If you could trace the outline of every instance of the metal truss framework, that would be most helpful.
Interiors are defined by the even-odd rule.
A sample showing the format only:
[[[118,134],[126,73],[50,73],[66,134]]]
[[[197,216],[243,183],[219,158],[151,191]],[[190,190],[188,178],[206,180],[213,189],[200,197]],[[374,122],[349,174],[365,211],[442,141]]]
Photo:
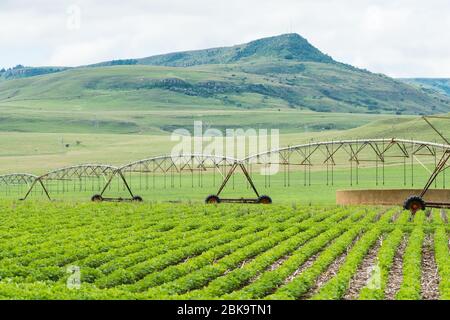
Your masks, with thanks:
[[[34,181],[39,177],[31,174],[21,173],[11,173],[13,174],[1,175],[0,176],[0,185],[30,185],[34,183]]]
[[[237,159],[223,156],[196,154],[159,156],[133,162],[120,167],[100,164],[86,164],[58,169],[40,176],[29,174],[13,174],[0,176],[0,185],[13,185],[20,184],[30,186],[23,200],[28,197],[36,185],[40,185],[49,199],[51,198],[46,184],[52,181],[70,181],[91,178],[103,179],[105,184],[99,195],[103,195],[115,177],[122,181],[131,197],[135,197],[126,176],[133,174],[153,174],[172,175],[187,172],[192,173],[209,171],[218,172],[223,179],[218,193],[221,192],[237,168],[241,168],[246,178],[257,195],[259,194],[251,178],[252,165],[263,167],[275,164],[283,166],[284,173],[288,175],[291,167],[302,166],[308,170],[315,165],[321,165],[326,166],[328,180],[328,169],[332,173],[339,160],[345,159],[350,166],[350,173],[353,174],[352,167],[356,166],[356,180],[358,166],[366,162],[373,162],[378,169],[378,165],[384,166],[388,159],[396,158],[402,161],[406,167],[407,159],[413,164],[415,160],[422,165],[418,157],[422,156],[434,157],[436,168],[440,169],[435,171],[436,176],[448,169],[447,161],[450,156],[450,145],[421,141],[391,138],[393,139],[367,139],[315,142],[286,147],[253,155],[243,159]],[[443,158],[438,163],[437,158],[442,152]]]
[[[314,142],[277,149],[249,156],[242,161],[263,164],[274,164],[271,161],[273,155],[278,154],[281,161],[277,164],[288,165],[288,164],[307,165],[313,165],[311,159],[314,154],[321,153],[324,157],[323,164],[327,164],[336,165],[335,156],[339,150],[345,151],[349,157],[348,161],[357,163],[378,161],[383,162],[389,157],[404,158],[411,158],[412,156],[423,155],[432,156],[436,155],[436,150],[450,151],[450,145],[421,141],[410,140],[391,138],[393,139],[369,139],[347,140],[318,142]],[[369,149],[373,153],[375,157],[369,159],[362,156],[364,150]],[[301,159],[295,163],[291,163],[292,154],[298,155]],[[396,148],[401,153],[390,154],[389,152]]]
[[[437,161],[439,154],[447,155],[450,151],[450,145],[422,141],[391,138],[393,139],[366,139],[314,142],[277,149],[249,156],[243,160],[247,165],[258,164],[264,166],[278,165],[283,166],[285,174],[285,185],[289,185],[289,171],[292,166],[303,166],[305,169],[305,184],[306,186],[307,175],[311,176],[311,167],[319,165],[326,167],[327,177],[327,186],[330,178],[333,184],[333,176],[334,168],[337,164],[336,156],[341,155],[349,165],[350,169],[350,184],[352,184],[354,178],[358,184],[358,168],[365,163],[371,163],[377,169],[376,180],[376,184],[379,185],[378,168],[381,166],[383,185],[384,183],[384,168],[386,163],[393,160],[403,163],[404,167],[404,182],[406,185],[406,166],[408,161],[411,165],[411,176],[412,184],[414,184],[414,169],[413,164],[416,162],[428,170],[425,166],[419,159],[419,157],[430,157],[434,158],[435,166],[438,166]],[[443,165],[437,175],[450,167]]]
[[[132,199],[136,198],[135,197],[125,177],[127,173],[129,174],[133,173],[146,174],[150,173],[153,174],[159,173],[164,175],[169,174],[173,176],[175,174],[180,174],[183,172],[189,172],[193,175],[196,172],[201,172],[211,170],[219,172],[224,179],[227,172],[234,164],[239,162],[239,160],[230,157],[198,154],[179,154],[181,155],[159,156],[145,159],[133,162],[120,167],[116,170],[115,174],[111,176],[102,190],[98,197],[102,197],[110,185],[115,176],[119,176],[124,183]]]
[[[118,169],[119,168],[112,166],[100,164],[81,164],[83,165],[73,166],[67,167],[55,170],[38,177],[36,177],[22,200],[26,200],[36,185],[40,185],[48,199],[51,200],[51,197],[48,189],[46,186],[46,182],[53,181],[65,181],[80,180],[87,177],[105,178],[106,179],[110,176],[114,176]]]

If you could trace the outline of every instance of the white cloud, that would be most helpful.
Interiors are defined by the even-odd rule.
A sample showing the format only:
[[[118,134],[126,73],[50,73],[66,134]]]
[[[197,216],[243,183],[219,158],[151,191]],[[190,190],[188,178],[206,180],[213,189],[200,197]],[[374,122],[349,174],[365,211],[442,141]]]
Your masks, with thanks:
[[[0,66],[11,66],[19,63],[29,65],[79,65],[120,58],[143,57],[167,52],[238,44],[262,37],[289,32],[296,32],[304,36],[314,45],[337,60],[378,72],[400,77],[421,76],[450,77],[450,65],[448,55],[450,43],[446,33],[450,28],[450,3],[446,0],[300,0],[245,0],[189,0],[131,0],[127,1],[111,0],[39,0],[1,0],[0,5]],[[74,6],[81,9],[79,20],[74,19]]]
[[[107,60],[111,58],[111,54],[117,46],[118,41],[110,40],[98,40],[100,41],[95,41],[75,43],[71,43],[56,47],[49,59],[48,65],[65,66],[76,66],[89,64],[94,61],[98,62]]]

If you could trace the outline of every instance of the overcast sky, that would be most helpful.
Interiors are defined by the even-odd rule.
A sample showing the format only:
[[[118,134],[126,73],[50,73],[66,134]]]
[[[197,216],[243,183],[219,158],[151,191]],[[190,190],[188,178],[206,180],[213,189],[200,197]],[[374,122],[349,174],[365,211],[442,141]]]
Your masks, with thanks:
[[[312,44],[338,61],[395,77],[450,77],[450,1],[445,0],[219,0],[9,0],[0,0],[0,67],[9,67],[19,64],[34,66],[53,65],[74,66],[121,58],[135,58],[176,51],[233,45],[268,36],[291,32],[296,32],[308,39]]]

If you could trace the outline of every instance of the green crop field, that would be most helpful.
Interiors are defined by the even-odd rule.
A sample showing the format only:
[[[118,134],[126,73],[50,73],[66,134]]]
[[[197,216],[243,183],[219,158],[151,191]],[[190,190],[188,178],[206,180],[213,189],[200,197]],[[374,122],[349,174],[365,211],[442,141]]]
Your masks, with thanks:
[[[237,205],[220,206],[156,204],[115,204],[18,202],[4,201],[0,203],[0,299],[450,299],[450,260],[448,248],[448,212],[433,210],[428,218],[423,211],[411,219],[409,213],[396,208],[275,205],[271,206]]]

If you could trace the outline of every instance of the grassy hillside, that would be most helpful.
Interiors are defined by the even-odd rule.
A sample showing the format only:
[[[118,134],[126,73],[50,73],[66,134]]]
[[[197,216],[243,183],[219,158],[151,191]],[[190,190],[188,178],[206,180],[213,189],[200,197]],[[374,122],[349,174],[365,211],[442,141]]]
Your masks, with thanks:
[[[170,136],[164,133],[152,134],[132,134],[89,132],[74,131],[74,132],[47,133],[27,132],[0,132],[0,173],[5,173],[17,171],[43,173],[49,170],[70,165],[85,163],[107,163],[119,165],[135,160],[163,154],[169,154],[171,149],[177,142],[171,141]],[[420,140],[442,142],[435,132],[420,118],[412,117],[385,117],[378,119],[361,119],[361,123],[367,122],[359,127],[346,130],[318,130],[314,131],[301,129],[296,131],[281,131],[280,146],[294,145],[314,141],[321,141],[345,139],[380,138],[389,138],[393,137]],[[434,124],[446,137],[450,138],[450,127],[447,120],[433,120]],[[331,118],[320,119],[320,114],[305,114],[305,121],[319,125],[320,121],[326,121]],[[351,115],[345,114],[336,114],[334,120],[343,122]],[[248,115],[248,118],[257,118],[258,114]],[[236,114],[234,118],[245,118]]]
[[[43,110],[49,108],[75,112],[81,111],[120,110],[126,112],[136,110],[144,111],[153,110],[207,110],[216,109],[229,110],[274,109],[309,110],[321,112],[379,113],[398,114],[426,114],[450,111],[450,98],[437,92],[399,82],[383,75],[376,74],[334,61],[298,35],[289,34],[260,40],[239,46],[170,54],[140,59],[118,60],[85,67],[76,68],[56,73],[0,82],[0,108],[11,107],[17,110]]]
[[[130,161],[163,154],[168,154],[176,142],[171,141],[168,133],[161,132],[150,134],[125,134],[118,132],[105,133],[99,130],[95,132],[92,128],[69,126],[71,121],[59,119],[60,126],[66,128],[65,132],[52,133],[30,132],[0,132],[0,173],[4,173],[16,171],[36,171],[41,173],[52,169],[69,165],[84,163],[110,163],[119,165]],[[281,131],[280,144],[284,145],[301,143],[313,139],[319,140],[326,139],[331,139],[345,134],[345,130],[312,131],[312,126],[318,126],[325,121],[330,121],[330,118],[320,118],[320,114],[305,114],[302,121],[305,128],[289,131]],[[263,117],[257,113],[246,117],[236,114],[227,120],[243,118],[256,119]],[[348,114],[336,114],[334,119],[343,123],[348,123]],[[30,130],[42,130],[46,126],[36,124],[36,126],[30,126]],[[362,118],[360,123],[366,123],[371,120]],[[292,119],[292,114],[284,114],[286,122],[290,115]],[[192,128],[193,123],[191,121],[185,128]],[[240,123],[244,128],[245,124],[242,119]],[[51,129],[52,124],[49,119],[48,125]],[[289,125],[293,125],[295,121],[291,121]]]
[[[401,84],[387,77],[354,70],[334,64],[282,62],[286,72],[300,68],[304,69],[301,73],[291,74],[269,73],[281,67],[274,62],[266,63],[261,61],[253,63],[223,66],[212,65],[188,68],[183,68],[148,66],[121,66],[75,69],[48,75],[0,82],[0,108],[12,107],[16,110],[43,109],[82,111],[118,110],[127,111],[139,110],[143,111],[154,110],[174,111],[179,110],[208,110],[215,109],[230,110],[273,109],[307,110],[333,112],[372,113],[423,113],[444,112],[448,110],[449,102],[437,94],[427,95],[420,89]]]
[[[436,91],[442,94],[449,95],[450,97],[450,79],[448,78],[407,78],[405,79],[399,79],[402,81],[408,84],[410,84],[421,88],[430,92]]]

